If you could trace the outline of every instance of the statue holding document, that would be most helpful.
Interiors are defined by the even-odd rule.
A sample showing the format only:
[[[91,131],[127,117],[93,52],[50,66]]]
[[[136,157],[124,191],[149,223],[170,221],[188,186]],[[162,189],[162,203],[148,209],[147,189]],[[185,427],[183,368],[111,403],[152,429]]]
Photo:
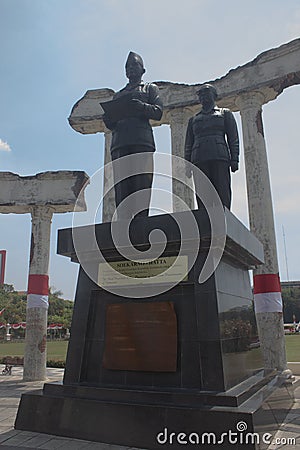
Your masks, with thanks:
[[[112,131],[111,154],[112,162],[126,156],[139,153],[143,154],[143,158],[136,158],[136,172],[140,174],[129,177],[118,183],[114,183],[116,206],[120,205],[122,201],[135,192],[145,189],[143,196],[143,205],[137,204],[136,199],[128,200],[126,208],[118,208],[118,219],[130,219],[140,211],[139,216],[148,216],[153,176],[153,153],[155,149],[155,145],[150,119],[161,120],[163,106],[159,96],[158,87],[154,84],[142,82],[142,77],[145,72],[142,57],[130,51],[125,65],[126,75],[129,81],[125,87],[115,94],[112,101],[100,103],[105,112],[103,119],[106,126]],[[121,164],[115,164],[114,169],[114,180],[118,179],[124,170]]]

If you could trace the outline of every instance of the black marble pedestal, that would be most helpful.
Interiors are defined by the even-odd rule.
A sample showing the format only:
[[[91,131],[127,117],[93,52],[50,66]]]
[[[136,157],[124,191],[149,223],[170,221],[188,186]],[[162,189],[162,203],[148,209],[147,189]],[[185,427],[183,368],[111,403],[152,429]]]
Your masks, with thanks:
[[[80,268],[65,374],[63,384],[45,384],[43,391],[22,395],[15,428],[142,448],[193,448],[198,444],[208,448],[214,445],[224,448],[255,449],[258,440],[261,448],[267,448],[270,438],[263,433],[274,433],[292,404],[292,395],[280,374],[263,370],[252,300],[248,270],[264,261],[262,245],[229,211],[225,210],[227,227],[226,244],[221,261],[214,273],[205,283],[199,284],[198,279],[210,242],[210,225],[205,211],[200,210],[193,213],[201,232],[201,246],[196,261],[187,278],[162,294],[144,298],[135,298],[135,286],[120,286],[119,292],[111,293],[100,287]],[[130,365],[122,370],[108,368],[104,363],[107,334],[106,312],[111,305],[154,304],[172,304],[177,320],[177,337],[175,370],[161,371],[157,365],[151,370],[133,370]],[[185,212],[136,220],[132,225],[131,233],[135,247],[147,249],[149,232],[157,228],[163,230],[168,238],[163,256],[177,256],[181,237],[174,218],[178,214],[183,220]],[[97,243],[108,261],[122,260],[111,239],[110,224],[96,225]],[[77,261],[70,228],[59,232],[58,253]],[[99,266],[94,247],[87,242],[84,251],[92,271],[97,271]],[[185,247],[187,258],[196,242],[190,242]]]

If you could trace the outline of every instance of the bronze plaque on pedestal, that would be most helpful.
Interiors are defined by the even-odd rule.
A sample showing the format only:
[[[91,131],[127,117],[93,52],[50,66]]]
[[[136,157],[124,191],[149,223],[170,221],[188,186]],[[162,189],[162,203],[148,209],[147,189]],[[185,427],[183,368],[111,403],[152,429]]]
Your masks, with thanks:
[[[103,365],[105,369],[139,371],[168,372],[175,372],[177,367],[177,320],[173,302],[152,302],[150,303],[120,303],[107,305],[106,316],[105,348],[104,352]]]

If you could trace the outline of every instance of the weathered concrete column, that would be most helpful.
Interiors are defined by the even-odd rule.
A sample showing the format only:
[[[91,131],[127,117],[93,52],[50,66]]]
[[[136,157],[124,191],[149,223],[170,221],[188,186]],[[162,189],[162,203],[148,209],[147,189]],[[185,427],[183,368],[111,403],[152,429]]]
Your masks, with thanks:
[[[31,213],[32,219],[32,230],[28,285],[25,352],[24,357],[24,380],[31,381],[44,380],[46,373],[46,345],[48,298],[48,274],[51,221],[53,213],[60,213],[86,210],[84,190],[90,180],[83,171],[59,171],[41,173],[32,176],[20,177],[19,175],[7,172],[0,172],[0,213],[11,213],[20,214]]]
[[[11,327],[10,323],[7,323],[6,326],[6,341],[10,341],[11,339],[11,332],[10,334]]]
[[[6,250],[0,250],[0,285],[4,284],[5,276],[6,257]]]
[[[262,105],[265,101],[264,96],[258,91],[238,96],[236,103],[240,111],[242,122],[248,198],[248,205],[250,224],[250,229],[263,244],[265,263],[254,271],[254,301],[259,332],[266,368],[275,368],[281,370],[286,369],[286,358],[281,293],[279,276],[273,210],[266,147],[264,136],[262,117]]]
[[[185,138],[188,121],[193,114],[188,108],[176,108],[168,111],[167,116],[170,124],[171,132],[171,137],[172,155],[178,156],[184,159],[184,150]],[[185,201],[189,208],[194,209],[194,198],[191,190],[186,186],[174,179],[172,181],[172,192],[180,198]],[[176,163],[172,160],[172,173],[174,174],[185,176],[182,173],[182,167],[177,167]],[[174,197],[173,202],[173,212],[182,210],[178,201]],[[187,179],[191,187],[192,185],[192,180]]]
[[[46,380],[46,362],[47,324],[48,304],[49,282],[48,270],[49,266],[50,238],[51,226],[53,211],[51,208],[38,206],[32,208],[31,216],[32,224],[30,255],[27,297],[26,328],[24,362],[24,367],[23,380]]]
[[[114,212],[116,208],[115,203],[114,189],[108,192],[108,193],[103,200],[103,205],[102,222],[110,222],[112,218]],[[105,152],[104,163],[105,165],[111,162],[111,154],[110,150],[112,135],[110,131],[107,131],[104,133],[105,137]],[[105,168],[104,173],[104,183],[103,187],[105,191],[109,183],[113,178],[113,174],[112,167],[108,167],[110,168]]]

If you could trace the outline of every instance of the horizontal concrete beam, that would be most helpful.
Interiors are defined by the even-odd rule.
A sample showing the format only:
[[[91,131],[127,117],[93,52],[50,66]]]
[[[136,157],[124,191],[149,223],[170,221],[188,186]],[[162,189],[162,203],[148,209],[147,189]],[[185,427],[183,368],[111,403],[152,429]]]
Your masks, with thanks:
[[[89,178],[85,172],[81,171],[63,171],[51,172],[49,171],[30,176],[22,176],[9,172],[0,172],[0,213],[8,213],[21,214],[31,212],[34,206],[46,206],[51,208],[54,213],[63,213],[73,211],[76,203],[76,210],[81,211],[86,210],[85,197],[81,195],[77,205],[76,202],[80,192],[89,181]]]
[[[219,95],[218,106],[227,107],[234,111],[238,111],[235,101],[236,97],[242,93],[256,91],[263,93],[266,103],[274,99],[286,88],[293,85],[300,84],[300,39],[296,39],[277,48],[266,51],[262,53],[249,63],[231,70],[224,76],[218,79],[209,81],[217,88]],[[103,111],[98,102],[110,100],[115,92],[110,89],[87,90],[83,98],[74,105],[69,118],[69,123],[74,130],[84,134],[89,134],[106,131],[102,118]],[[164,113],[160,122],[152,122],[153,126],[169,123],[168,110],[176,108],[189,108],[192,114],[199,110],[196,92],[201,84],[191,85],[159,81],[155,83],[160,87],[160,94],[164,104]]]

